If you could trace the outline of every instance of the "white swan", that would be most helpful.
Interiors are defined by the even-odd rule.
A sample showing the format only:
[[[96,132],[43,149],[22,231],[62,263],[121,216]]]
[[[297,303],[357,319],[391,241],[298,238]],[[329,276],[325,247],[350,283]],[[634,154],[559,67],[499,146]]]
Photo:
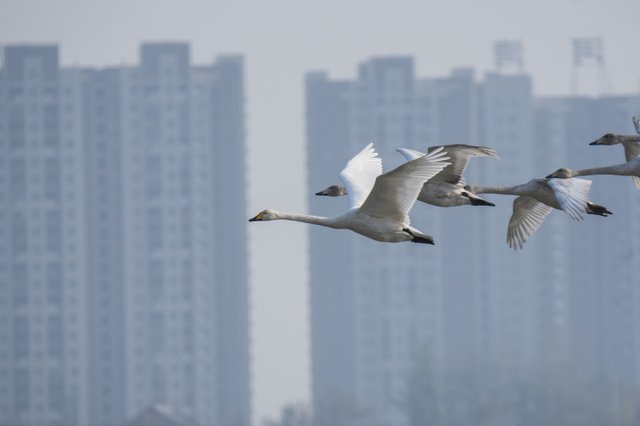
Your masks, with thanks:
[[[622,135],[607,133],[595,141],[590,143],[590,145],[607,145],[622,144],[625,152],[625,159],[628,163],[623,165],[611,166],[613,168],[607,172],[602,168],[596,173],[590,173],[591,175],[596,174],[607,174],[631,176],[637,189],[640,190],[640,120],[637,116],[633,116],[632,120],[638,135]],[[632,162],[634,164],[628,165]]]
[[[631,176],[637,189],[640,190],[640,121],[637,117],[633,117],[634,124],[639,135],[623,135],[608,133],[596,140],[590,143],[590,145],[607,145],[622,144],[624,148],[626,163],[610,166],[575,170],[568,168],[560,168],[546,177],[556,178],[567,178],[580,176],[599,175],[614,175]]]
[[[540,227],[546,216],[553,208],[564,211],[575,220],[582,220],[582,214],[585,213],[606,216],[612,213],[604,207],[590,202],[589,197],[591,181],[583,179],[559,179],[535,178],[524,184],[508,187],[504,186],[492,187],[471,186],[470,191],[480,194],[486,193],[518,196],[513,202],[513,212],[508,224],[507,237],[507,244],[514,249],[522,248],[527,239]]]
[[[494,206],[496,205],[477,196],[465,188],[465,182],[463,176],[464,171],[470,158],[484,156],[498,158],[495,150],[491,148],[459,144],[455,144],[438,147],[431,147],[427,150],[430,153],[437,149],[444,149],[449,157],[450,165],[424,184],[416,200],[432,205],[442,207],[448,207],[466,205],[477,205]],[[334,196],[340,196],[347,195],[348,191],[341,185],[332,185],[315,195]],[[398,148],[397,151],[409,161],[416,159],[426,154],[407,148]]]
[[[434,244],[433,238],[410,226],[408,213],[415,202],[423,184],[446,167],[448,158],[443,150],[438,150],[420,158],[406,163],[389,172],[382,174],[382,164],[371,143],[347,163],[340,176],[349,193],[350,209],[342,214],[330,217],[283,213],[272,210],[263,210],[249,221],[290,220],[320,225],[337,229],[348,229],[377,241],[390,242],[412,241],[418,243]]]

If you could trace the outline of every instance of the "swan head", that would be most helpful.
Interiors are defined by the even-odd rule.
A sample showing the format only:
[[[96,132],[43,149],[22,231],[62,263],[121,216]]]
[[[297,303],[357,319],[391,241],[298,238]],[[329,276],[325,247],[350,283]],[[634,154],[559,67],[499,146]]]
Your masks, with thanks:
[[[575,176],[575,174],[574,170],[567,168],[560,168],[558,169],[552,173],[546,176],[546,178],[556,178],[565,179],[570,178]]]
[[[590,145],[612,145],[616,144],[620,142],[618,135],[616,135],[612,133],[607,133],[598,139],[590,143]]]
[[[315,194],[317,196],[326,196],[337,197],[347,195],[347,190],[344,186],[338,185],[332,185],[327,188]]]
[[[466,186],[465,184],[463,188],[465,192],[466,191],[475,195],[476,191],[476,187],[475,187],[471,185],[467,184]]]
[[[259,221],[266,221],[278,219],[280,217],[277,212],[269,209],[265,209],[260,212],[255,216],[253,218],[249,219],[250,222]]]

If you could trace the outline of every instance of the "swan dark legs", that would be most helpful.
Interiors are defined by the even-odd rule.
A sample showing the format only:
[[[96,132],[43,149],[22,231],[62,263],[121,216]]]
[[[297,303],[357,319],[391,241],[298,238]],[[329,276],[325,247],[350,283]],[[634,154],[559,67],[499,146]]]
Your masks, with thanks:
[[[408,234],[412,237],[411,241],[415,243],[421,243],[435,245],[435,243],[432,237],[425,234],[415,235],[417,234],[413,232],[408,228],[404,228],[403,231],[404,232]]]
[[[600,216],[606,217],[609,215],[614,214],[606,208],[606,207],[589,202],[587,203],[587,207],[585,210],[587,214],[599,215]]]

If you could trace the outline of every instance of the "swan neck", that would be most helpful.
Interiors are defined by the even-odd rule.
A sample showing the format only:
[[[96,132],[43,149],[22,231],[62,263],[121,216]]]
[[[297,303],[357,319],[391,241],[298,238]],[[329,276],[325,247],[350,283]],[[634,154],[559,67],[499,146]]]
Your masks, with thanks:
[[[326,226],[335,228],[336,226],[335,221],[330,217],[315,216],[313,215],[300,214],[280,213],[278,219],[283,220],[287,220],[301,222],[311,224]]]
[[[526,194],[525,190],[523,185],[517,185],[515,186],[479,186],[473,187],[473,192],[477,194],[488,194],[511,195],[522,195]]]
[[[621,164],[619,165],[609,166],[603,167],[591,168],[576,170],[573,175],[574,177],[579,176],[602,175],[628,175],[627,171],[625,167],[626,164]]]
[[[640,135],[625,135],[621,137],[622,142],[640,142]]]

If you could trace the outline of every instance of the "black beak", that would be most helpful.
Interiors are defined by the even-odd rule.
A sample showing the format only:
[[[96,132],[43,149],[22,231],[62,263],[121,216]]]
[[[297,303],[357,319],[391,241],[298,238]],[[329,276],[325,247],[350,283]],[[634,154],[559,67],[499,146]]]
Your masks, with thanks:
[[[601,145],[601,144],[600,140],[597,140],[592,142],[588,145]]]
[[[250,219],[249,218],[249,222],[259,221],[261,220],[257,217],[260,215],[258,215],[254,217]]]
[[[553,178],[553,173],[546,176],[547,179],[552,178]]]
[[[328,190],[325,190],[315,193],[316,196],[328,196],[329,194],[328,195]]]

